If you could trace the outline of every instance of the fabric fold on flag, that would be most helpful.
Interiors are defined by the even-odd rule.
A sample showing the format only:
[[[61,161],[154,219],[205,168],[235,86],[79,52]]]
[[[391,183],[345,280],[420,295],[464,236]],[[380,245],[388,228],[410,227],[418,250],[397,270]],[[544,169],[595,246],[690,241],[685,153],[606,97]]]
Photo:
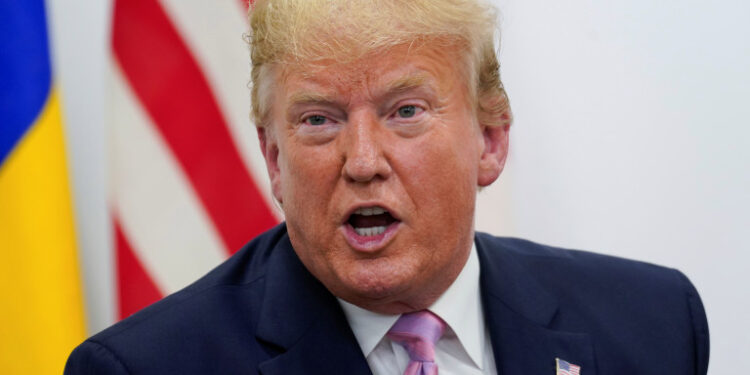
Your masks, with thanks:
[[[179,290],[220,263],[254,237],[279,222],[271,202],[266,173],[258,147],[249,143],[249,138],[255,138],[255,130],[249,119],[249,68],[247,47],[242,38],[249,28],[246,20],[247,4],[242,0],[222,0],[208,3],[200,0],[114,0],[111,53],[113,66],[111,79],[112,101],[109,125],[111,137],[109,151],[111,160],[110,195],[115,242],[119,318],[124,318],[164,296]]]

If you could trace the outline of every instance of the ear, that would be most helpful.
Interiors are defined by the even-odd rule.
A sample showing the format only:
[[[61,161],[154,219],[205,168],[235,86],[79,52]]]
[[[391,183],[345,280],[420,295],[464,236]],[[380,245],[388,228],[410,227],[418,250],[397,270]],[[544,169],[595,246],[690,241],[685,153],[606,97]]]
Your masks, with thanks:
[[[508,152],[510,121],[503,121],[501,124],[492,126],[488,125],[481,125],[480,128],[484,142],[484,148],[479,160],[478,183],[479,187],[485,187],[491,184],[498,178],[504,167]]]
[[[264,157],[271,184],[272,193],[275,199],[281,204],[283,204],[281,185],[281,175],[278,162],[279,150],[278,145],[271,131],[264,127],[258,127],[257,130],[261,151]]]

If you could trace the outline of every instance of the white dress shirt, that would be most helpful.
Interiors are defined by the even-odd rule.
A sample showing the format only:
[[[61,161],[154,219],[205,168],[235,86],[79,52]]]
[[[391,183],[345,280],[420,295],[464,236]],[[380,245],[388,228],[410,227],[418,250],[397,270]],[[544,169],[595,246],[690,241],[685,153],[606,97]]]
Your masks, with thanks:
[[[429,309],[444,320],[447,324],[446,330],[435,346],[435,359],[440,375],[497,375],[488,329],[485,326],[481,300],[479,280],[480,271],[476,246],[473,245],[467,262],[455,281]],[[369,311],[339,299],[348,321],[374,375],[402,375],[409,362],[408,354],[402,346],[384,336],[401,315],[385,315]]]

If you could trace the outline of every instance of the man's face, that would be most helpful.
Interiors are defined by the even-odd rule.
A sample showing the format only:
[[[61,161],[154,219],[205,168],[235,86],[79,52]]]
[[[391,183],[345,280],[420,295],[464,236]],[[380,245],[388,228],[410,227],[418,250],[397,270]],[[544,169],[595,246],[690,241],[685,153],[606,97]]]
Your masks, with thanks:
[[[424,46],[419,48],[396,47],[347,64],[339,63],[285,66],[277,71],[272,100],[270,128],[259,132],[271,179],[273,192],[285,211],[289,236],[296,252],[307,268],[336,296],[368,309],[388,313],[398,313],[428,307],[453,281],[465,264],[473,238],[473,218],[477,186],[489,185],[500,173],[507,148],[507,128],[488,128],[478,124],[469,97],[461,64],[451,49]]]

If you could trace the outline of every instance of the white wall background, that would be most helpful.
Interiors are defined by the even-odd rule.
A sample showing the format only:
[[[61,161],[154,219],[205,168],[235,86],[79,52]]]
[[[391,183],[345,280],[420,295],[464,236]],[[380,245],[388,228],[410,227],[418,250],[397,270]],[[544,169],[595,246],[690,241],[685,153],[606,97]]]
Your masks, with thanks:
[[[66,121],[67,143],[73,182],[75,212],[86,303],[89,333],[95,333],[113,323],[116,316],[115,272],[113,254],[113,229],[108,210],[107,199],[108,160],[107,153],[108,135],[105,121],[109,96],[108,90],[110,26],[112,0],[47,0],[48,18],[51,18],[50,30],[57,83],[62,86],[63,113]]]
[[[480,194],[477,228],[494,233],[524,237],[549,244],[585,249],[653,262],[681,269],[697,285],[706,306],[712,338],[710,374],[734,374],[745,370],[750,347],[750,333],[746,327],[750,319],[750,242],[745,234],[750,224],[750,27],[750,3],[738,0],[719,0],[709,3],[692,0],[567,0],[496,0],[503,13],[501,67],[516,119],[512,130],[511,157],[501,181]],[[105,122],[110,0],[50,0],[58,77],[63,89],[76,196],[79,238],[83,253],[90,330],[94,332],[111,323],[115,316],[111,238],[106,201],[107,150]]]

